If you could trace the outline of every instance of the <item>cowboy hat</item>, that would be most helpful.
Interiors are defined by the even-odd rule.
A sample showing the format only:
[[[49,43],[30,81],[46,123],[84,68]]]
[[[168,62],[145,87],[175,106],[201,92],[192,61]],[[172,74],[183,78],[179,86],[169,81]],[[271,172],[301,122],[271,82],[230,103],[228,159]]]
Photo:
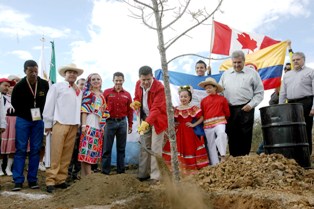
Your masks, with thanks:
[[[76,71],[78,74],[79,77],[83,72],[83,69],[77,68],[75,64],[72,63],[65,66],[61,67],[60,67],[58,71],[61,76],[64,77],[65,77],[66,70],[67,71],[69,70]]]
[[[224,90],[222,86],[216,82],[217,81],[213,78],[209,77],[207,78],[206,79],[206,80],[199,83],[198,86],[203,87],[201,88],[205,88],[206,85],[211,85],[217,87],[217,93],[220,92],[222,92]]]
[[[15,86],[16,82],[14,81],[12,81],[6,78],[0,78],[0,83],[6,82],[10,84],[10,86]]]

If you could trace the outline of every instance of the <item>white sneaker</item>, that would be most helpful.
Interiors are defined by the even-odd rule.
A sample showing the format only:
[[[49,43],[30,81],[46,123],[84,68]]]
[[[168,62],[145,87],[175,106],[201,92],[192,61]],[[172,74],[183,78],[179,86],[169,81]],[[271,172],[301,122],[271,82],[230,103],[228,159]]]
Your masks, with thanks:
[[[46,171],[46,170],[45,166],[43,162],[40,162],[38,168],[40,171]]]
[[[4,172],[2,170],[0,166],[0,176],[4,176]]]
[[[6,171],[7,176],[12,176],[12,173],[10,169],[6,169],[5,171]]]

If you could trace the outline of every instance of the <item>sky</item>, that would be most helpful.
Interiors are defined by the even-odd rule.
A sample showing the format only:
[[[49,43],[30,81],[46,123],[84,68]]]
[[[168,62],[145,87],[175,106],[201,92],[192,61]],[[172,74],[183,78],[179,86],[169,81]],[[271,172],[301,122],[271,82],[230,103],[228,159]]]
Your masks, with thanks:
[[[80,77],[86,77],[91,73],[98,72],[103,80],[103,89],[113,87],[112,77],[113,73],[119,71],[124,73],[125,77],[124,87],[132,94],[134,90],[134,85],[138,78],[138,69],[144,65],[149,65],[155,70],[160,69],[160,56],[157,48],[158,42],[156,31],[150,29],[139,20],[131,16],[139,12],[123,2],[110,0],[56,0],[52,1],[44,0],[0,0],[0,77],[6,77],[13,74],[24,78],[23,65],[26,59],[33,59],[39,63],[40,57],[43,51],[46,71],[49,71],[49,65],[51,57],[51,41],[55,42],[56,64],[57,68],[72,63],[83,69],[85,73]],[[306,0],[224,0],[219,10],[214,16],[215,20],[242,31],[266,35],[277,40],[291,40],[293,50],[305,52],[307,66],[314,68],[314,18],[313,14],[314,8],[314,1]],[[198,27],[176,42],[167,51],[167,59],[169,60],[181,54],[191,53],[208,57],[211,39],[211,19],[206,24]],[[169,65],[169,70],[187,73],[195,74],[194,67],[196,61],[201,58],[193,56],[185,56],[172,61]],[[165,41],[170,40],[188,27],[193,21],[187,16],[177,22],[176,26],[165,31]],[[205,7],[210,13],[217,4],[218,0],[192,0],[190,11]],[[174,9],[165,14],[164,23],[169,22],[178,8],[178,0],[171,0],[170,6]],[[218,73],[219,61],[210,61],[214,73]],[[262,106],[267,105],[270,93],[266,93]],[[56,81],[63,81],[62,77],[58,75]],[[149,21],[153,22],[155,18],[151,17]],[[44,43],[44,51],[41,50]],[[41,41],[44,36],[45,42]],[[143,0],[148,3],[151,1]]]

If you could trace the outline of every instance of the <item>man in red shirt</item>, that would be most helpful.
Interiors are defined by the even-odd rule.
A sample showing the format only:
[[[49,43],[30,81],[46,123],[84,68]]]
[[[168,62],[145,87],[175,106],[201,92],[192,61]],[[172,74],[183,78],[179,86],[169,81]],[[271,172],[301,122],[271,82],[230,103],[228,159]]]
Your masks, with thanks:
[[[129,134],[132,132],[133,116],[133,109],[131,109],[130,104],[132,103],[132,99],[130,93],[123,89],[124,77],[123,73],[119,72],[113,73],[113,79],[114,87],[105,90],[103,94],[105,98],[108,108],[111,117],[107,119],[105,130],[103,146],[102,165],[102,173],[108,175],[109,175],[111,168],[111,153],[114,139],[116,136],[117,158],[117,174],[125,173],[125,149],[126,145],[127,133]],[[127,124],[126,118],[129,120]]]
[[[140,119],[141,123],[137,131],[141,134],[140,140],[143,147],[144,146],[148,149],[150,149],[158,155],[162,156],[162,146],[164,138],[164,133],[168,126],[166,108],[166,100],[165,96],[164,87],[162,83],[157,80],[153,77],[152,69],[148,66],[144,66],[139,69],[139,81],[137,81],[135,89],[135,96],[134,101],[131,105],[132,108],[137,111],[140,111]],[[151,157],[142,146],[140,150],[139,163],[139,170],[138,177],[140,181],[146,180],[150,178],[152,182],[160,180],[160,172],[155,157]]]

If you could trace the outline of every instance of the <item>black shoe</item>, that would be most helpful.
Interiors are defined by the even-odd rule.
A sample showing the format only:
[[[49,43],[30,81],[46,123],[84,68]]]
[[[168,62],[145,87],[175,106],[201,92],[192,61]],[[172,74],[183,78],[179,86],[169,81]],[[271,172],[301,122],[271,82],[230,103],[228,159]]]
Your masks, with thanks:
[[[146,180],[150,179],[150,176],[146,177],[137,177],[138,180],[142,182],[142,181],[146,181]]]
[[[22,183],[15,183],[15,185],[13,189],[11,190],[14,191],[20,191],[22,188]]]
[[[110,173],[102,171],[101,173],[105,175],[110,175]]]
[[[54,186],[50,185],[51,186],[47,186],[46,191],[49,193],[53,193],[55,189]]]
[[[39,189],[39,184],[38,186],[37,182],[29,182],[28,186],[29,184],[29,188],[34,189]]]
[[[63,183],[56,185],[55,184],[55,188],[57,188],[66,189],[69,185],[67,183],[63,182]]]

